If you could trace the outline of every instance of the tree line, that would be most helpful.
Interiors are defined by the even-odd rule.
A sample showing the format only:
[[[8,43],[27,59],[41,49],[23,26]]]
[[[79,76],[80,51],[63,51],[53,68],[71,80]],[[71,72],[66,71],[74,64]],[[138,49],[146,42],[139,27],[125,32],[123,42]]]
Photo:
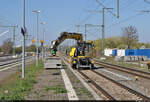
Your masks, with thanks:
[[[7,54],[12,54],[13,52],[13,45],[14,45],[10,38],[9,38],[4,41],[3,42],[3,43],[0,47],[0,52],[4,52],[2,53],[6,55]],[[26,52],[36,52],[36,47],[33,43],[32,45],[26,47]],[[18,47],[15,47],[15,53],[17,54],[21,54],[22,52],[22,46]],[[39,46],[39,51],[41,51],[41,49]]]
[[[141,47],[150,48],[150,43],[143,43],[139,42],[139,37],[137,29],[135,26],[128,26],[124,28],[122,28],[122,32],[121,36],[111,37],[105,39],[105,48],[109,48],[114,49],[114,48],[123,49],[140,49]],[[93,41],[96,49],[101,50],[102,39],[97,39],[99,40],[95,40]]]

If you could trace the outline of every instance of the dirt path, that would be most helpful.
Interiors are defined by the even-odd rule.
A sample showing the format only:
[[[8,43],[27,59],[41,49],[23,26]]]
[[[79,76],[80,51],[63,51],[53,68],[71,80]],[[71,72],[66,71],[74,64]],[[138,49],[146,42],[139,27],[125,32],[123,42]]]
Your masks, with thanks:
[[[26,100],[68,100],[67,91],[65,88],[64,83],[62,78],[61,73],[59,69],[48,69],[50,70],[45,70],[41,73],[40,74],[37,78],[37,82],[33,87],[33,89],[28,96],[25,97]]]

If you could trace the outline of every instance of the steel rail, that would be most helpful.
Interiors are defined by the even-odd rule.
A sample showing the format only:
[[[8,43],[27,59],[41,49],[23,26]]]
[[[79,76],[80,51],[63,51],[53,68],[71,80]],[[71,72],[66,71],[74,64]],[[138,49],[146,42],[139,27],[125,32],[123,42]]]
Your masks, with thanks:
[[[137,91],[130,88],[112,79],[100,73],[95,71],[96,70],[91,70],[91,71],[100,76],[103,77],[108,80],[114,83],[123,88],[127,90],[133,94],[134,94],[141,98],[145,100],[150,100],[150,98]]]
[[[98,90],[104,94],[108,99],[112,100],[116,100],[114,97],[109,94],[110,93],[106,91],[99,85],[85,74],[79,70],[77,70],[79,73],[87,79],[88,79],[91,84],[95,86]]]
[[[150,100],[150,98],[137,91],[126,86],[110,78],[106,76],[104,76],[104,75],[99,73],[94,70],[91,70],[91,71],[100,76],[103,77],[108,80],[114,83],[123,88],[127,90],[131,93],[135,95],[136,95],[144,100]],[[77,70],[80,74],[90,81],[99,91],[100,89],[102,93],[108,98],[113,100],[116,99],[112,96],[98,85],[97,84],[96,82],[91,79],[85,74],[79,70]],[[64,57],[62,58],[66,59],[64,60],[68,62],[68,60]],[[145,79],[145,76],[141,76],[144,77]],[[129,73],[131,73],[130,71]]]
[[[137,70],[136,70],[129,68],[116,65],[112,64],[105,63],[98,61],[97,61],[94,63],[105,67],[112,68],[113,68],[113,69],[118,71],[118,70],[123,72],[137,76],[139,76],[146,79],[150,80],[150,76],[149,78],[150,74],[150,73]],[[132,72],[131,73],[131,71],[132,71]],[[142,76],[142,74],[143,74],[143,75]],[[147,77],[147,75],[148,75],[148,76]]]
[[[76,70],[84,77],[86,78],[84,79],[88,79],[88,81],[102,93],[109,99],[112,100],[117,100],[112,96],[99,85],[94,81],[91,79],[85,74],[79,70]],[[64,60],[68,63],[70,62],[63,56],[62,56]]]
[[[21,58],[17,58],[19,59],[14,59],[14,61],[10,60],[12,61],[7,63],[1,64],[0,65],[0,66],[4,66],[10,64],[21,61]],[[25,58],[28,59],[32,56],[28,57]]]

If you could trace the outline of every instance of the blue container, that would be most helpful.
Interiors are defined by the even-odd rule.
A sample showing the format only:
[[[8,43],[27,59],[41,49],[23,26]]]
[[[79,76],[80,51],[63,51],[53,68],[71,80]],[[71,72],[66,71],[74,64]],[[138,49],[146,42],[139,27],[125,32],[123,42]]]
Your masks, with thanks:
[[[117,50],[115,49],[116,50],[112,50],[112,56],[116,56],[117,54]]]
[[[150,58],[150,49],[137,49],[137,55],[140,56],[148,56],[146,57]]]
[[[125,56],[134,56],[135,54],[135,50],[133,49],[128,49],[126,50],[125,51]]]
[[[125,56],[148,56],[146,57],[150,58],[150,49],[128,49],[126,50],[125,51]]]

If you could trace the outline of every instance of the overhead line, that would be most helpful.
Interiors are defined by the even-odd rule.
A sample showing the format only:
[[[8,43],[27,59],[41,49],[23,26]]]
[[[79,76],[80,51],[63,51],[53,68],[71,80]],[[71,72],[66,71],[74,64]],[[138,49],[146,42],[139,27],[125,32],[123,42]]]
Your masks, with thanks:
[[[98,0],[96,0],[97,3],[104,8],[108,8],[105,6],[105,5]],[[109,9],[105,9],[108,10],[106,11],[110,13],[115,17],[117,17],[116,14],[115,14],[111,11]]]
[[[143,1],[147,3],[150,4],[150,1],[146,0]]]
[[[111,25],[106,28],[108,29],[115,26],[125,22],[132,19],[136,19],[134,18],[136,17],[142,14],[143,13],[138,13],[138,14],[131,16],[119,22],[111,24]]]

